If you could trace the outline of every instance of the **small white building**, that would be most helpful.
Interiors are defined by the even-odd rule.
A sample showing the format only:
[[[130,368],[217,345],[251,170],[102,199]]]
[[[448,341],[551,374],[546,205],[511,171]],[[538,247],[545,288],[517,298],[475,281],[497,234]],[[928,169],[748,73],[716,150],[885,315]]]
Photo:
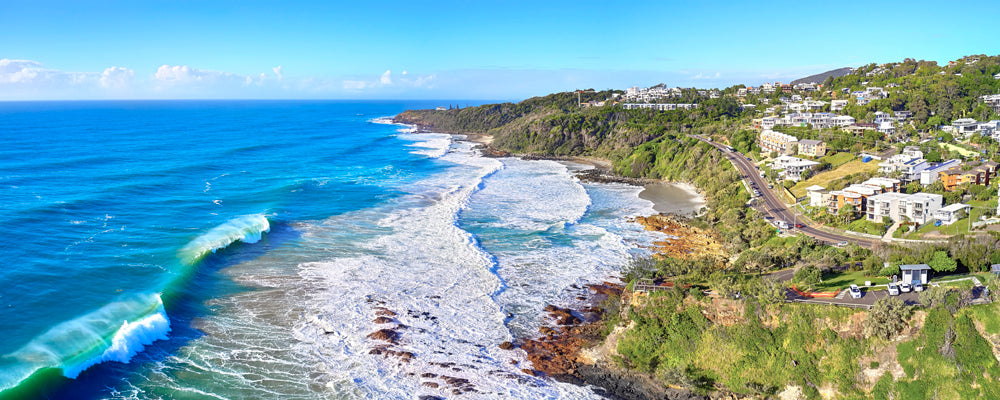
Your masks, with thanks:
[[[844,100],[842,99],[840,100],[831,100],[830,104],[831,106],[831,111],[835,111],[834,112],[843,110],[848,104],[848,100]]]
[[[926,284],[928,283],[928,276],[930,269],[929,265],[925,264],[909,264],[905,265],[900,265],[901,278],[903,283],[910,285],[915,283]]]
[[[941,221],[942,225],[950,225],[960,219],[960,211],[964,211],[965,215],[967,215],[968,211],[971,207],[968,205],[960,203],[956,203],[939,209],[934,214],[934,218]]]

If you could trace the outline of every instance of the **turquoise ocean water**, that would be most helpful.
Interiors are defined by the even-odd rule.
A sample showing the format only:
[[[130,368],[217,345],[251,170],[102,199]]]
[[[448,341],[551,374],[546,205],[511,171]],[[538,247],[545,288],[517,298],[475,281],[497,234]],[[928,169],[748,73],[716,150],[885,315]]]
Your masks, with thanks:
[[[443,134],[418,134],[384,119],[408,108],[435,107],[439,102],[165,101],[157,102],[39,102],[0,103],[0,209],[5,221],[0,287],[0,398],[153,398],[413,399],[423,395],[451,396],[456,388],[442,377],[465,378],[466,398],[594,398],[590,390],[521,374],[529,365],[521,352],[500,350],[496,344],[537,333],[546,303],[573,305],[581,285],[611,277],[651,239],[626,217],[653,214],[650,202],[638,198],[639,187],[580,183],[571,175],[576,166],[556,162],[480,158],[471,144]],[[386,349],[410,354],[408,361],[375,350],[385,343],[367,337],[371,332],[400,325],[398,339]],[[387,324],[374,321],[387,310],[395,314]]]

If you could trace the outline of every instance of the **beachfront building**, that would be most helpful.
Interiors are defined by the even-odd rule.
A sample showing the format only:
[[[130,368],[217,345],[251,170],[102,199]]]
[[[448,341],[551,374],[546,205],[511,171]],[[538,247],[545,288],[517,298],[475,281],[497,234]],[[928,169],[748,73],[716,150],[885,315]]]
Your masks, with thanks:
[[[885,216],[895,222],[908,220],[922,224],[931,220],[935,212],[940,209],[944,197],[938,194],[924,193],[906,194],[893,192],[879,194],[868,198],[866,215],[868,220],[879,222]]]
[[[819,164],[818,162],[798,158],[784,155],[774,159],[772,163],[772,169],[779,171],[779,176],[792,181],[799,181],[804,172]]]
[[[759,145],[761,148],[763,153],[775,152],[781,155],[789,155],[794,154],[794,150],[798,143],[798,139],[796,137],[772,130],[763,130],[759,137]]]
[[[826,152],[826,145],[823,141],[807,139],[799,141],[798,152],[799,155],[805,155],[813,157],[823,157]]]
[[[934,219],[941,221],[942,225],[949,225],[961,219],[964,215],[968,215],[969,210],[971,206],[961,203],[957,203],[938,209],[934,214]]]

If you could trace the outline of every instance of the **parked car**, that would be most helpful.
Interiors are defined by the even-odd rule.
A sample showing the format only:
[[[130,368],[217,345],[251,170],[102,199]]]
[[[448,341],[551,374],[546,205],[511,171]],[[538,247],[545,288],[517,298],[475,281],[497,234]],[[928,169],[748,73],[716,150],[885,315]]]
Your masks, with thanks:
[[[905,293],[909,293],[911,290],[911,285],[907,283],[901,283],[899,287],[901,292]]]
[[[894,284],[890,283],[889,285],[888,283],[888,294],[891,296],[896,296],[900,295],[900,290],[898,286]]]
[[[861,298],[862,294],[859,288],[856,284],[851,284],[849,288],[850,294],[852,298],[857,299]]]
[[[916,292],[921,292],[924,290],[922,284],[918,282],[913,284],[913,290]]]
[[[848,242],[846,241],[841,241],[836,244],[837,247],[843,247],[847,246]]]

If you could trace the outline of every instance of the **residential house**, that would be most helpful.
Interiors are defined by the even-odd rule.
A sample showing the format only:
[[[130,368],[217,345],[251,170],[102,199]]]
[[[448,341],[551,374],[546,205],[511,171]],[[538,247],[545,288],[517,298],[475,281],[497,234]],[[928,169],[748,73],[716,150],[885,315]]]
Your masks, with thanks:
[[[807,100],[802,103],[806,109],[812,111],[818,111],[822,109],[827,103],[823,101],[811,100]]]
[[[801,159],[800,158],[783,155],[774,159],[772,163],[772,169],[779,170],[782,177],[792,181],[799,181],[803,172],[809,170],[814,166],[819,164],[818,162]]]
[[[920,184],[925,186],[930,185],[939,180],[939,173],[950,169],[960,167],[961,161],[957,159],[952,159],[932,165],[920,173]]]
[[[978,131],[978,127],[979,123],[975,119],[969,118],[962,118],[952,121],[952,125],[954,132],[959,133],[964,135],[968,135]]]
[[[845,115],[838,115],[838,116],[831,118],[831,122],[834,126],[841,127],[847,127],[855,124],[856,121],[854,117],[849,116]]]
[[[928,168],[928,163],[917,150],[916,154],[912,153],[897,154],[884,161],[879,164],[879,172],[883,174],[888,174],[899,173],[901,179],[905,182],[911,182],[920,179],[920,173],[924,170]]]
[[[777,125],[777,122],[779,118],[773,116],[769,116],[767,117],[763,117],[761,120],[760,128],[765,130],[769,130],[773,128]]]
[[[814,157],[823,157],[826,152],[826,146],[825,142],[817,140],[805,139],[799,141],[798,154],[802,155],[806,155]]]
[[[888,217],[895,222],[907,220],[922,224],[932,219],[935,212],[940,209],[944,197],[938,194],[924,193],[907,194],[899,193],[883,193],[868,198],[866,215],[869,221],[881,221],[883,217]]]
[[[1000,73],[995,74],[994,77],[993,75],[994,79],[1000,80]]]
[[[759,137],[759,145],[764,153],[775,152],[779,154],[787,155],[794,154],[794,147],[798,144],[798,140],[796,137],[771,130],[763,130]]]
[[[902,110],[904,111],[894,111],[893,114],[896,120],[899,121],[904,121],[907,119],[911,118],[913,114],[913,112],[906,110]]]
[[[877,131],[884,134],[888,137],[895,135],[896,131],[895,125],[891,121],[883,120],[878,125]]]
[[[995,113],[1000,113],[1000,94],[995,94],[993,95],[986,95],[981,97],[981,98],[987,106],[991,107]]]
[[[843,110],[847,105],[848,104],[848,100],[833,100],[831,102],[830,101],[831,111],[835,111],[834,112]]]
[[[968,215],[969,209],[972,208],[968,205],[960,203],[956,203],[939,209],[934,213],[934,217],[936,220],[940,220],[943,225],[949,225],[959,220],[963,215]]]

